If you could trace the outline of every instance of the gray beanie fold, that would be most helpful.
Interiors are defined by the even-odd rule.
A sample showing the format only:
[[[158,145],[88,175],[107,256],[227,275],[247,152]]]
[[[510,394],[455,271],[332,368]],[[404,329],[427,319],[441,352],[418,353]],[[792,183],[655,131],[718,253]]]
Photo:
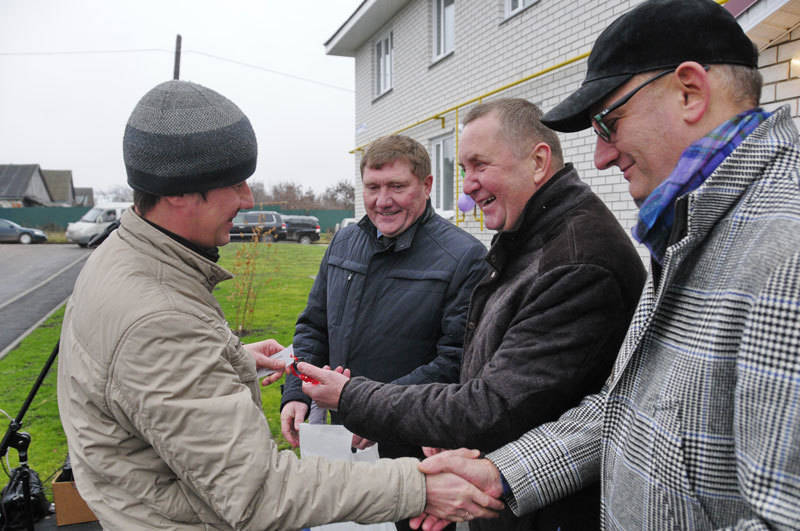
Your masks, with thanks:
[[[255,134],[248,119],[234,103],[212,90],[194,83],[176,80],[160,84],[143,96],[133,111],[126,127],[123,142],[123,153],[129,184],[133,189],[160,196],[205,191],[240,183],[254,173],[256,167],[257,145]]]
[[[191,176],[193,186],[187,187],[183,178],[165,178],[154,174],[150,174],[128,167],[127,169],[129,185],[134,189],[154,195],[161,196],[177,195],[194,192],[205,192],[209,190],[235,185],[245,180],[254,173],[256,166],[256,160],[254,159],[223,170],[214,170],[204,173],[196,173]]]

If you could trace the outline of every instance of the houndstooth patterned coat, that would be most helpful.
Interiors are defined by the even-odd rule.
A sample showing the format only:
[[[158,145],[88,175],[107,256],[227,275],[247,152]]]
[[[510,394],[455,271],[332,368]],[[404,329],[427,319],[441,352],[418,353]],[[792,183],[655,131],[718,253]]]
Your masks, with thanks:
[[[601,393],[589,397],[557,421],[539,427],[489,455],[511,485],[515,498],[508,501],[517,514],[535,510],[601,476],[603,524],[610,529],[800,528],[800,145],[787,107],[783,107],[751,133],[698,189],[681,199],[676,209],[676,228],[683,228],[668,248],[660,275],[650,276],[613,371]]]

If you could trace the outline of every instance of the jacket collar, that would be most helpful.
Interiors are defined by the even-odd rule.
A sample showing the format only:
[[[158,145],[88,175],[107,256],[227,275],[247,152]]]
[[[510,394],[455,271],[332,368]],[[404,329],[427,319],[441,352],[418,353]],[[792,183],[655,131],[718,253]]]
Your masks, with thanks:
[[[164,228],[145,218],[141,218],[146,222],[179,243],[216,263],[219,258],[218,247],[202,247],[197,245],[183,237]]]
[[[219,282],[233,278],[232,274],[201,254],[180,243],[149,223],[141,217],[132,209],[128,209],[122,214],[120,229],[116,230],[117,237],[121,238],[138,251],[169,266],[193,275],[211,291]]]
[[[426,202],[426,207],[421,216],[405,231],[398,236],[391,238],[384,237],[379,239],[377,235],[377,229],[366,214],[358,223],[362,231],[369,235],[372,241],[379,251],[390,251],[397,252],[410,248],[415,235],[419,227],[425,224],[432,219],[435,214],[430,198]]]
[[[783,106],[777,110],[739,144],[737,148],[724,160],[699,188],[679,199],[676,210],[676,226],[671,235],[665,258],[666,269],[667,254],[683,256],[699,242],[704,240],[716,224],[727,215],[741,200],[746,191],[758,181],[772,176],[772,170],[767,166],[773,163],[772,159],[764,154],[781,148],[796,150],[797,132],[793,125],[788,106]],[[747,165],[741,164],[746,160]]]
[[[710,232],[730,211],[740,204],[748,189],[766,179],[785,178],[789,172],[786,162],[775,166],[777,154],[797,153],[797,130],[793,124],[788,105],[780,108],[745,139],[717,168],[698,189],[678,199],[676,206],[676,220],[665,255],[663,267],[653,268],[633,318],[632,324],[613,369],[609,389],[614,389],[620,380],[630,360],[639,347],[651,321],[651,316],[663,302],[666,287],[670,285],[684,259],[694,249],[705,242]]]

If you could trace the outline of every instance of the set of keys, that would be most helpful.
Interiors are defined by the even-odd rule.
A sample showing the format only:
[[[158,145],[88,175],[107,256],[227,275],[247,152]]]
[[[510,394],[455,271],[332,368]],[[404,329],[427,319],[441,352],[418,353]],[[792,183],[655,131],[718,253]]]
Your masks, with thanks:
[[[300,372],[297,368],[298,359],[294,355],[293,350],[293,346],[289,344],[289,346],[278,352],[270,356],[269,358],[278,359],[284,362],[288,372],[301,379],[303,381],[315,385],[320,384],[317,380]],[[276,371],[266,368],[257,368],[257,378],[260,380],[274,373]]]

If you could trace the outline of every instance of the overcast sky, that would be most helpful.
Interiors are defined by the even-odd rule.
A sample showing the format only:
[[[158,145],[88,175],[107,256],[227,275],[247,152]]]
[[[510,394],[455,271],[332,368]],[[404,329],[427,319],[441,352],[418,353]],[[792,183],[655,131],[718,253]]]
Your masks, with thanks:
[[[45,169],[71,169],[75,185],[104,190],[126,183],[121,144],[126,120],[141,96],[158,83],[172,79],[175,37],[182,34],[181,79],[206,85],[234,101],[250,119],[259,142],[258,168],[252,179],[268,186],[283,181],[296,182],[319,193],[342,179],[354,176],[354,157],[347,152],[354,147],[354,59],[325,55],[323,44],[358,6],[361,0],[47,0],[0,0],[0,164],[39,164]]]

